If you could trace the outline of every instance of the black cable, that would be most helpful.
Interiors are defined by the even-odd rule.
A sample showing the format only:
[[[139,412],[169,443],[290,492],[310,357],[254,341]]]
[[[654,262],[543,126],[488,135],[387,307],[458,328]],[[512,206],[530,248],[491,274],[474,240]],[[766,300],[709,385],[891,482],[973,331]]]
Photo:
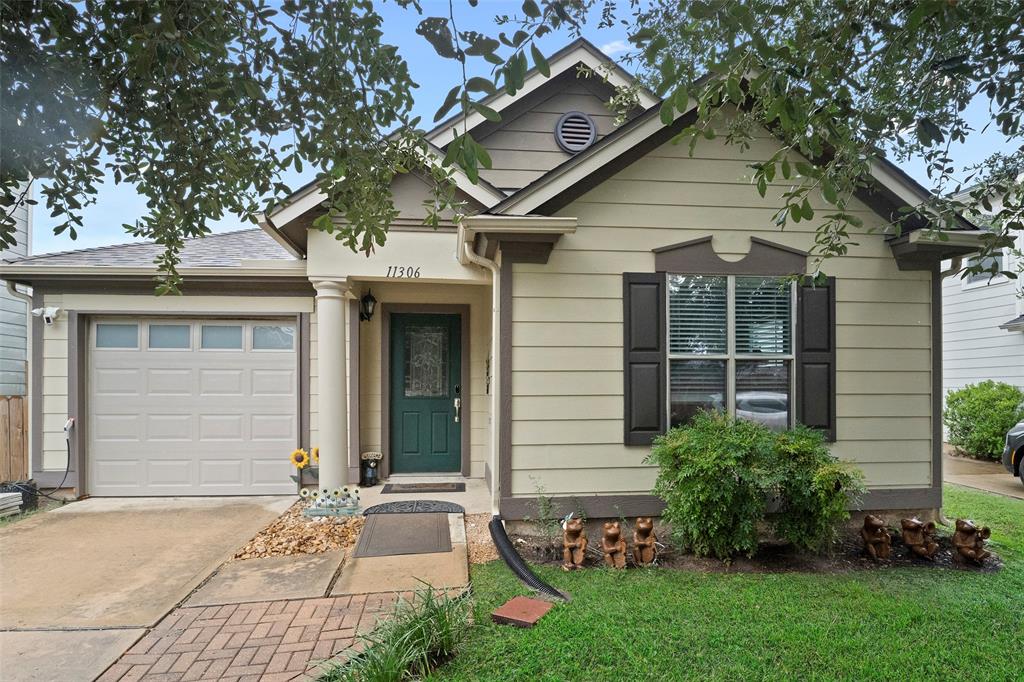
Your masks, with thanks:
[[[44,492],[38,487],[34,490],[22,485],[17,482],[12,482],[10,485],[21,490],[23,492],[33,493],[37,495],[41,495],[51,500],[60,502],[63,504],[68,501],[64,498],[55,497]],[[65,473],[60,484],[51,490],[57,490],[61,489],[66,481],[69,474],[71,457],[70,450],[70,437],[69,433],[66,439],[67,455],[67,460]]]

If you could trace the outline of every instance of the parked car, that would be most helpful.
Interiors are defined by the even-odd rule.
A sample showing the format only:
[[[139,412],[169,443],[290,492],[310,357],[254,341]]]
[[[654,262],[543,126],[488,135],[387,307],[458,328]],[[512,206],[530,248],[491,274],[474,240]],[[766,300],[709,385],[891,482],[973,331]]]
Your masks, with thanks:
[[[1002,461],[1007,470],[1013,475],[1018,476],[1024,485],[1024,421],[1021,421],[1009,430],[1006,437],[1005,445],[1002,457]]]

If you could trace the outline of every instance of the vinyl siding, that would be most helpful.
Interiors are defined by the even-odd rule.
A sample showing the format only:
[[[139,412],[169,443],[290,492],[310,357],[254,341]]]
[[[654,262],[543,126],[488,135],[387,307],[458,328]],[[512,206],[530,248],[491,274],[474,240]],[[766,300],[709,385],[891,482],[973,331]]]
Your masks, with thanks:
[[[520,264],[513,265],[512,466],[511,493],[516,496],[534,496],[539,485],[550,495],[650,493],[657,471],[643,462],[649,448],[623,446],[622,273],[654,271],[653,248],[712,235],[715,251],[728,261],[745,256],[752,236],[808,251],[814,246],[814,223],[791,224],[782,232],[772,222],[784,184],[775,183],[764,200],[748,182],[749,163],[770,157],[777,145],[763,130],[747,154],[716,140],[699,142],[692,159],[685,145],[665,144],[605,181],[557,213],[579,218],[577,233],[561,238],[546,265]],[[858,462],[872,488],[930,487],[932,478],[932,392],[930,272],[900,272],[882,236],[858,233],[848,256],[826,262],[821,270],[837,278],[837,442],[831,447],[835,455]],[[865,221],[865,228],[881,227],[884,221],[863,203],[854,201],[851,210]]]
[[[151,314],[155,311],[201,317],[205,314],[234,312],[241,316],[278,314],[289,315],[312,311],[313,299],[300,297],[226,296],[163,297],[157,301],[154,297],[141,295],[49,294],[44,295],[43,305],[59,307],[64,311],[53,324],[43,326],[42,361],[42,458],[44,470],[63,471],[67,462],[67,450],[63,427],[68,416],[68,342],[67,309],[87,314],[92,311]]]
[[[9,294],[5,285],[0,285],[0,395],[25,395],[27,391],[27,361],[28,307],[26,302]],[[14,211],[16,245],[0,251],[0,261],[20,258],[29,255],[31,220],[29,205],[23,204]]]
[[[1024,332],[1001,330],[1000,325],[1024,313],[1024,302],[1021,298],[1021,282],[1000,278],[995,280],[967,283],[957,274],[943,280],[943,387],[946,392],[989,379],[1008,383],[1024,388]],[[1009,252],[1005,268],[1013,272],[1019,265]],[[1024,237],[1018,237],[1018,244],[1024,247]]]
[[[532,182],[549,170],[569,159],[571,155],[560,148],[555,139],[554,131],[560,117],[570,111],[580,111],[589,115],[596,125],[599,140],[615,129],[615,114],[606,105],[612,94],[611,89],[596,79],[577,79],[570,74],[562,77],[559,83],[549,83],[535,102],[525,102],[511,112],[503,113],[507,118],[498,129],[483,136],[478,142],[488,150],[492,160],[492,169],[481,169],[480,175],[496,187],[508,191],[516,190]]]

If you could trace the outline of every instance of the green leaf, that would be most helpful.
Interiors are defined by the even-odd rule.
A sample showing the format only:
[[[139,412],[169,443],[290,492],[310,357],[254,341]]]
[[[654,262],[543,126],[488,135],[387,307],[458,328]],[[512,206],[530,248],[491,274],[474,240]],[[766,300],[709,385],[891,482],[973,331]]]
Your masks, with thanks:
[[[823,196],[825,200],[834,205],[838,203],[838,196],[835,188],[831,181],[827,178],[822,178],[821,187]]]
[[[541,15],[540,9],[534,0],[524,0],[522,7],[524,14],[529,17],[535,19],[540,17]]]
[[[547,60],[535,43],[531,43],[531,53],[536,67],[541,74],[546,77],[550,77],[550,67]]]
[[[661,105],[660,110],[660,120],[665,126],[669,125],[674,121],[675,113],[675,108],[671,99],[665,99]]]
[[[481,77],[474,77],[467,79],[466,88],[470,91],[483,92],[489,95],[493,95],[497,92],[497,88],[491,80]]]
[[[502,120],[500,114],[496,111],[478,102],[473,102],[470,106],[482,115],[489,121],[494,122],[499,122]]]
[[[767,183],[766,179],[763,175],[759,175],[757,181],[757,189],[761,197],[765,197],[767,188]]]
[[[809,202],[806,196],[805,196],[801,205],[800,208],[801,217],[806,220],[811,220],[814,216],[814,211]]]
[[[781,164],[781,171],[784,178],[789,179],[791,176],[791,167],[789,162],[787,158],[783,157]]]
[[[445,99],[442,105],[435,114],[433,120],[435,123],[445,117],[458,101],[461,90],[461,85],[457,85],[450,90]]]

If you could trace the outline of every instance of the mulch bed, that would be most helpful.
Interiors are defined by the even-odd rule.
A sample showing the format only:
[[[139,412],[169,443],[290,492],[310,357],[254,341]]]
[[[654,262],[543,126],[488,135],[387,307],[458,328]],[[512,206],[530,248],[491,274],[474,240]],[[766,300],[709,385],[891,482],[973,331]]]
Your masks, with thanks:
[[[321,517],[313,519],[303,516],[301,512],[309,505],[305,500],[299,500],[283,514],[262,530],[233,556],[233,560],[240,560],[278,556],[322,553],[354,546],[365,521],[364,517]]]
[[[859,535],[852,532],[845,535],[834,545],[830,554],[815,554],[799,551],[788,545],[762,544],[753,558],[739,557],[728,563],[712,558],[701,558],[665,545],[660,546],[657,567],[681,570],[715,573],[754,573],[823,572],[832,573],[912,567],[991,573],[1001,570],[1004,562],[994,553],[980,566],[954,561],[951,535],[940,533],[936,539],[940,548],[933,561],[917,558],[898,538],[898,533],[894,533],[891,559],[882,561],[874,561],[865,554]],[[561,538],[553,548],[541,537],[516,535],[512,539],[516,549],[529,563],[561,566],[562,561]],[[600,537],[589,537],[585,567],[604,567],[603,556],[600,550]],[[629,568],[633,568],[630,544]]]

